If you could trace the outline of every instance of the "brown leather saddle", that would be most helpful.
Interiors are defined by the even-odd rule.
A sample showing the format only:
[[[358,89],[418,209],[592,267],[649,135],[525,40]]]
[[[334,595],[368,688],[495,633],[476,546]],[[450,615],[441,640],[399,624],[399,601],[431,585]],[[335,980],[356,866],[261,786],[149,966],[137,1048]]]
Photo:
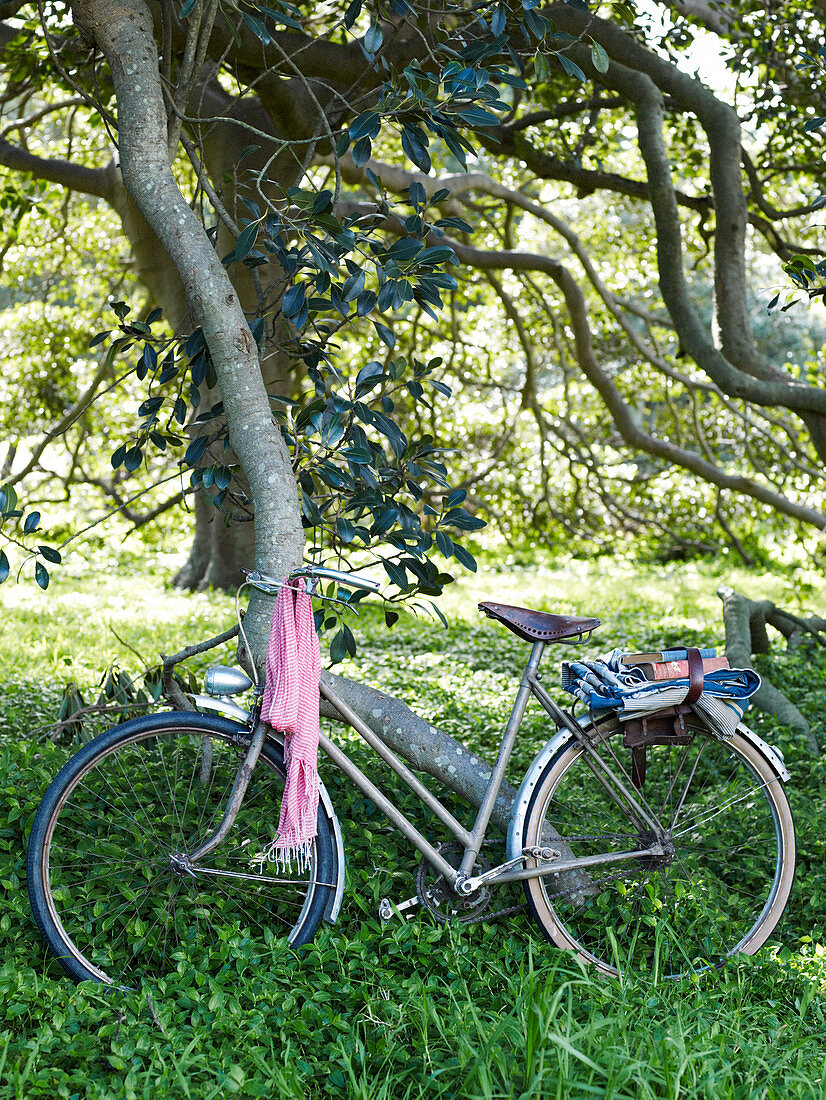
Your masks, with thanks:
[[[599,619],[561,616],[520,607],[489,602],[484,602],[477,605],[487,616],[500,622],[522,639],[531,642],[564,642],[576,639],[583,639],[602,623]]]

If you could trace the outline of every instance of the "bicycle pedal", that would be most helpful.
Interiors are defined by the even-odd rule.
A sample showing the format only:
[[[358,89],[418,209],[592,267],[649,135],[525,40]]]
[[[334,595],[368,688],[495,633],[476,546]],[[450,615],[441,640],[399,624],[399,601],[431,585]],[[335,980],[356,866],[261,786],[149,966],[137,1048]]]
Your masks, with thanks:
[[[388,898],[382,898],[379,904],[378,911],[378,917],[382,923],[386,923],[393,917],[394,905]],[[400,914],[420,904],[419,896],[414,896],[399,903],[395,903],[395,908]]]

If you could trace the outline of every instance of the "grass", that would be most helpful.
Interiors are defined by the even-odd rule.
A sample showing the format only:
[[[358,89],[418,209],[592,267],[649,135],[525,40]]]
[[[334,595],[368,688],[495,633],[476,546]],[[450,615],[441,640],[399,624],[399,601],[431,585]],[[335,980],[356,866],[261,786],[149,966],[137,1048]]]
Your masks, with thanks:
[[[412,895],[414,861],[376,813],[334,775],[326,777],[341,820],[348,856],[348,891],[340,921],[298,952],[284,952],[268,968],[207,977],[184,970],[129,993],[70,983],[46,952],[29,916],[24,877],[26,833],[42,793],[68,750],[31,735],[50,715],[68,678],[88,691],[113,659],[134,673],[140,666],[131,646],[149,659],[224,628],[232,619],[231,600],[216,594],[184,596],[166,591],[161,575],[144,570],[140,584],[116,576],[55,579],[47,597],[22,588],[4,588],[3,693],[0,699],[0,878],[8,901],[0,918],[0,1097],[308,1097],[610,1097],[822,1097],[826,1091],[826,895],[823,872],[826,851],[826,760],[811,760],[792,736],[761,716],[749,716],[762,735],[783,749],[794,778],[788,790],[798,822],[800,859],[796,886],[776,942],[756,958],[732,961],[721,971],[683,982],[603,981],[542,942],[524,915],[489,925],[440,927],[423,917],[381,925],[375,915],[379,898]],[[716,585],[724,578],[751,596],[769,595],[785,606],[814,608],[806,577],[795,579],[799,603],[784,578],[686,568],[637,570],[574,562],[565,568],[482,573],[446,599],[451,629],[406,616],[388,633],[375,610],[358,619],[359,659],[344,668],[401,695],[419,711],[484,754],[492,752],[524,655],[524,644],[475,613],[474,602],[486,598],[600,616],[606,623],[593,649],[723,639]],[[786,657],[780,650],[763,668],[791,689],[825,745],[826,661],[816,652]],[[540,714],[523,726],[515,772],[526,765],[549,734]]]

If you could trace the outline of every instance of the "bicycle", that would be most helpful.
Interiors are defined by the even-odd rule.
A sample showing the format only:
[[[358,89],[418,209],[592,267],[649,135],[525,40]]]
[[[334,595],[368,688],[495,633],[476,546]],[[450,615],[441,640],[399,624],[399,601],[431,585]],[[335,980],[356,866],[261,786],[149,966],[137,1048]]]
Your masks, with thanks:
[[[605,975],[644,969],[675,977],[716,966],[737,953],[752,954],[765,943],[781,917],[791,889],[795,858],[794,824],[783,784],[790,777],[779,754],[743,725],[727,740],[684,705],[636,729],[612,715],[580,717],[558,706],[541,683],[540,661],[548,643],[579,644],[600,624],[599,619],[569,617],[489,603],[480,608],[532,646],[481,805],[468,829],[330,688],[322,684],[321,693],[430,810],[452,838],[448,845],[433,844],[323,731],[320,750],[379,808],[422,856],[416,896],[395,906],[400,912],[418,903],[442,921],[483,918],[494,886],[522,882],[529,912],[549,942],[575,953]],[[330,796],[321,782],[317,837],[305,865],[280,872],[262,859],[277,819],[285,773],[283,738],[258,719],[262,688],[247,712],[230,698],[254,685],[241,670],[217,666],[206,673],[206,694],[194,698],[203,711],[160,713],[125,721],[88,742],[66,763],[49,787],[34,820],[28,848],[28,885],[35,920],[53,954],[74,979],[127,985],[180,967],[245,966],[311,940],[322,920],[334,923],[342,904],[345,862],[341,831]],[[525,774],[512,811],[505,859],[491,867],[481,854],[494,803],[529,699],[536,699],[557,728]],[[369,592],[379,587],[367,578],[314,565],[294,571],[314,592],[322,579]],[[252,571],[245,582],[273,594],[280,581]],[[380,916],[390,917],[395,907],[385,898]]]

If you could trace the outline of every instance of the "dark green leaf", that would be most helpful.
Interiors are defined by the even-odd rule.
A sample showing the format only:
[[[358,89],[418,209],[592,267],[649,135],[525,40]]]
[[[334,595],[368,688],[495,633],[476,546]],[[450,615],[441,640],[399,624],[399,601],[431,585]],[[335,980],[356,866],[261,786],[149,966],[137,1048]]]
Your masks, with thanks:
[[[142,417],[151,416],[157,412],[163,404],[164,399],[163,396],[155,396],[144,401],[138,408],[138,415]]]
[[[249,28],[265,45],[269,44],[272,40],[271,36],[264,23],[256,17],[246,12],[241,12],[242,18],[245,23]]]
[[[436,530],[434,534],[436,544],[441,553],[446,557],[450,557],[453,553],[454,545],[447,533],[441,530]]]
[[[346,544],[352,543],[355,537],[356,533],[355,525],[350,521],[342,517],[336,518],[336,527],[340,538]]]
[[[143,460],[142,450],[139,446],[135,446],[126,451],[123,464],[129,472],[133,472],[139,468]]]
[[[426,192],[422,182],[415,181],[409,185],[408,193],[410,202],[414,207],[422,207],[426,204],[427,198]]]
[[[463,109],[459,112],[459,117],[469,126],[473,128],[483,128],[499,125],[499,120],[497,116],[491,112],[477,106],[470,106]]]
[[[434,265],[446,262],[457,263],[456,255],[453,249],[447,246],[436,246],[423,249],[416,257],[418,263]]]
[[[564,70],[568,75],[573,76],[584,82],[588,79],[582,69],[569,57],[563,53],[557,53],[557,57]]]
[[[342,623],[342,629],[343,639],[346,652],[350,656],[355,656],[356,652],[356,642],[351,630],[346,623]]]
[[[200,460],[204,453],[208,444],[208,440],[207,436],[198,436],[189,443],[183,458],[183,463],[189,466],[193,466]]]
[[[42,590],[46,590],[49,585],[49,574],[47,569],[40,561],[36,561],[35,566],[35,578],[38,585]]]
[[[427,148],[427,138],[423,131],[417,127],[405,126],[402,131],[401,139],[402,149],[409,160],[427,174],[431,168],[431,160]]]
[[[377,111],[369,111],[357,116],[349,126],[349,134],[351,141],[356,141],[363,137],[374,138],[379,134],[381,126],[381,117]]]
[[[485,521],[477,517],[471,516],[465,509],[458,507],[454,507],[449,510],[442,521],[444,525],[453,526],[461,530],[477,530],[486,526]]]
[[[405,570],[401,565],[387,561],[383,561],[382,564],[391,582],[398,588],[403,591],[409,587],[409,581]]]
[[[61,554],[55,549],[49,546],[41,545],[38,548],[39,553],[48,561],[55,564],[59,564],[62,560]]]
[[[428,604],[437,618],[439,619],[443,626],[447,629],[449,625],[445,616],[438,606],[433,601],[428,601]],[[448,577],[448,582],[452,580],[452,577]]]
[[[456,559],[465,567],[472,572],[476,572],[477,568],[477,563],[471,554],[465,549],[455,542],[453,545],[453,553]]]
[[[342,299],[346,302],[351,302],[359,296],[364,288],[365,280],[365,272],[360,270],[349,276],[342,286]]]
[[[344,660],[347,654],[346,645],[343,630],[339,629],[330,641],[330,656],[332,664],[337,664]]]
[[[383,32],[381,26],[377,23],[373,23],[365,34],[363,42],[365,51],[369,55],[375,54],[381,47],[383,40]]]
[[[359,295],[356,302],[356,312],[359,317],[369,316],[375,308],[377,300],[375,292],[371,290],[366,290]]]
[[[305,308],[306,296],[304,284],[298,282],[286,292],[282,301],[282,311],[285,317],[292,318],[299,314]]]
[[[452,217],[443,218],[436,221],[435,225],[441,228],[457,229],[462,232],[469,233],[473,232],[472,227],[465,221],[459,217],[451,216]]]
[[[379,337],[386,346],[391,349],[395,347],[396,343],[396,338],[392,331],[385,325],[377,321],[373,321],[373,324]]]
[[[40,521],[41,513],[37,511],[33,511],[25,519],[23,528],[24,534],[29,534],[33,532],[38,528]]]
[[[238,261],[242,260],[252,249],[256,241],[259,230],[259,223],[253,222],[242,231],[237,240],[235,250],[235,256]]]
[[[8,559],[5,551],[0,550],[0,583],[3,583],[8,577],[10,573],[10,568]]]
[[[354,145],[352,151],[352,159],[356,167],[361,167],[369,161],[372,151],[372,142],[370,138],[365,136],[359,139]]]
[[[370,464],[373,460],[372,452],[367,447],[356,446],[342,449],[341,454],[349,461],[356,464]]]

